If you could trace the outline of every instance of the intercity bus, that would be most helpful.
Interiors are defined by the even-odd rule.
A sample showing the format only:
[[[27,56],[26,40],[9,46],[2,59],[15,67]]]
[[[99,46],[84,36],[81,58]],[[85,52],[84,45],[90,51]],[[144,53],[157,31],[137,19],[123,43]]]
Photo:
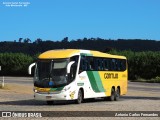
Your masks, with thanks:
[[[34,96],[36,100],[40,100],[47,101],[47,104],[51,104],[55,101],[60,100],[73,100],[79,104],[85,99],[92,98],[99,98],[97,97],[108,99],[112,101],[119,99],[120,95],[126,94],[127,90],[127,84],[128,74],[127,65],[127,61],[126,57],[122,56],[108,54],[96,51],[89,50],[71,49],[62,49],[58,50],[53,50],[47,51],[39,55],[37,62],[30,65],[29,68],[29,74],[31,74],[31,69],[35,64],[34,81]]]

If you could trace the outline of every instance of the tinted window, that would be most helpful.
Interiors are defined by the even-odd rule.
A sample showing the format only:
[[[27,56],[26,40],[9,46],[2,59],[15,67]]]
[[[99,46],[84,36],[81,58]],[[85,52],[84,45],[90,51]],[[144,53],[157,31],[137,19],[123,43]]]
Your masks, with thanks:
[[[107,58],[94,57],[90,56],[89,56],[81,56],[80,69],[82,71],[106,71],[104,70],[113,71],[122,71],[126,70],[126,60],[124,59]]]

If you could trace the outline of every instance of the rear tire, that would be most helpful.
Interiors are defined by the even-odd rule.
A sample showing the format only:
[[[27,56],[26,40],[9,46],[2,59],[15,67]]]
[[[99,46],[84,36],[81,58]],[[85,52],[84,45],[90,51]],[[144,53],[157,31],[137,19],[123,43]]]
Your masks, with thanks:
[[[118,87],[115,93],[115,99],[114,97],[115,101],[118,101],[120,97],[120,89]]]
[[[74,101],[78,104],[81,104],[83,100],[83,97],[82,92],[83,91],[79,90],[78,95],[78,97],[76,101]]]

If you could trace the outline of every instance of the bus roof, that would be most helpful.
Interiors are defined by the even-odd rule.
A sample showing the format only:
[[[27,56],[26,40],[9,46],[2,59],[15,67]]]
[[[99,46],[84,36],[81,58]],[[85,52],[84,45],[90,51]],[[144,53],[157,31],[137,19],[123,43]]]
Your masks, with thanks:
[[[55,50],[50,50],[45,52],[41,54],[40,54],[38,58],[41,59],[56,59],[63,58],[67,58],[71,57],[75,55],[83,55],[81,54],[88,56],[103,57],[113,58],[126,59],[126,58],[125,56],[113,55],[97,51],[90,50],[74,49],[59,49]]]

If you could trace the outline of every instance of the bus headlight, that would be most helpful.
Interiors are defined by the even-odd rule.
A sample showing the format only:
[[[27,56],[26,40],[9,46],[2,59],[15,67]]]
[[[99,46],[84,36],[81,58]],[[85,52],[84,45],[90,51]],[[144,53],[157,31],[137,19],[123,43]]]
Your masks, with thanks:
[[[36,94],[38,91],[39,90],[33,89],[33,90]]]
[[[72,87],[68,86],[70,87],[63,87],[65,88],[61,91],[66,91],[70,89]]]

